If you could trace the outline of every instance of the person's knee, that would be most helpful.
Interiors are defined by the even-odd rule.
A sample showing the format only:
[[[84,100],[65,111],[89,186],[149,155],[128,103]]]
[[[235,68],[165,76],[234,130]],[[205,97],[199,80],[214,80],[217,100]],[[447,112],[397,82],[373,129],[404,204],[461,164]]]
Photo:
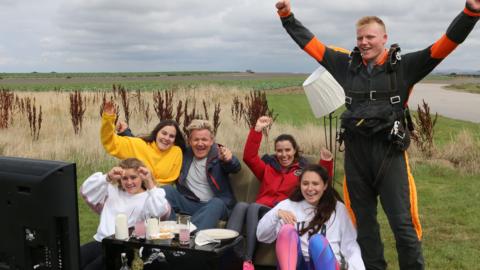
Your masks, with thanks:
[[[318,253],[319,254],[323,252],[329,245],[328,241],[323,235],[319,234],[316,234],[310,238],[309,243],[309,251],[312,255],[312,252]]]
[[[416,226],[413,223],[410,214],[404,214],[400,215],[393,215],[388,217],[393,232],[395,236],[396,241],[399,243],[409,243],[418,242],[420,237],[418,234],[421,229],[420,225]]]
[[[165,196],[167,200],[171,203],[175,202],[176,200],[177,194],[179,194],[178,192],[173,186],[169,185],[166,185],[161,187],[165,192]]]
[[[250,204],[251,203],[243,202],[237,202],[234,207],[234,210],[233,211],[237,210],[237,211],[241,210],[248,209],[248,208]]]
[[[207,206],[209,210],[218,211],[225,211],[226,209],[226,205],[224,201],[218,198],[215,197],[209,200],[211,201],[208,202],[208,206]]]
[[[295,228],[292,224],[286,224],[282,226],[278,234],[277,239],[285,238],[289,238],[293,235],[297,234],[297,232]]]
[[[165,192],[167,196],[170,194],[171,194],[177,190],[171,185],[165,185],[160,188],[164,189]]]

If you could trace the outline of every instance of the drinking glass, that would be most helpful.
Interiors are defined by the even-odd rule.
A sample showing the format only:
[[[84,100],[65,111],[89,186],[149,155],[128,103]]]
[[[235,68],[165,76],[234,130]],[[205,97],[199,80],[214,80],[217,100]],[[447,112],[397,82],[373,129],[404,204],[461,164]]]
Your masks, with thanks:
[[[177,224],[179,231],[179,241],[180,245],[189,245],[190,243],[190,224],[191,216],[187,215],[177,215]]]

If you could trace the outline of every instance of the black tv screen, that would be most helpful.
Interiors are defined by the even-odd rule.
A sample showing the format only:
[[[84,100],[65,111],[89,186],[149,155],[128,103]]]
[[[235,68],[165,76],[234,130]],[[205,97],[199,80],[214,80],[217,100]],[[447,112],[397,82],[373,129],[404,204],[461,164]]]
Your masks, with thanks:
[[[79,269],[79,236],[76,173],[76,164],[54,161],[40,160],[9,157],[0,157],[0,269]]]

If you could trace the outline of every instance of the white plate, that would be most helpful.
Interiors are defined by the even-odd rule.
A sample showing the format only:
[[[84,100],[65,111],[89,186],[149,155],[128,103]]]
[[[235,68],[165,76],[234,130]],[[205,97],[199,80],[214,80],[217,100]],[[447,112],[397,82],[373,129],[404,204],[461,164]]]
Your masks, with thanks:
[[[171,232],[175,234],[179,234],[179,224],[178,224],[174,221],[161,221],[160,223],[159,221],[159,226],[160,232]],[[190,223],[190,232],[193,232],[197,227],[192,223]]]
[[[209,237],[216,240],[224,240],[234,238],[238,236],[240,234],[236,231],[227,229],[205,229],[207,230],[202,230],[198,233],[201,234],[205,234]]]

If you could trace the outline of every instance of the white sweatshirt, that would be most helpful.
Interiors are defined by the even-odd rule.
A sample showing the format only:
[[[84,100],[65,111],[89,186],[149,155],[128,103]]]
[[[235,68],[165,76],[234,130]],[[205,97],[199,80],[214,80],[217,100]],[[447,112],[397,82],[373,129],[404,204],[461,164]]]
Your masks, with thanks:
[[[115,233],[115,219],[118,214],[123,213],[128,217],[128,226],[132,227],[138,220],[153,216],[165,219],[169,217],[171,208],[165,197],[165,190],[156,187],[147,191],[132,195],[107,182],[104,174],[97,172],[87,178],[80,188],[80,193],[86,202],[95,212],[100,213],[100,222],[96,233],[93,238],[97,241],[102,241],[102,239]]]
[[[365,267],[361,255],[360,247],[356,241],[357,233],[348,215],[345,205],[341,202],[337,202],[336,211],[332,214],[330,218],[326,223],[326,237],[329,242],[338,262],[341,262],[341,253],[348,264],[349,269],[356,270],[363,270]],[[263,217],[259,222],[257,229],[257,237],[258,241],[266,243],[271,243],[275,241],[280,230],[284,223],[278,216],[278,209],[285,210],[294,213],[298,224],[305,222],[303,227],[305,228],[314,216],[314,207],[304,200],[298,202],[294,202],[289,199],[286,199],[278,204],[266,214]],[[308,232],[300,237],[302,253],[306,261],[309,261],[308,246]]]

